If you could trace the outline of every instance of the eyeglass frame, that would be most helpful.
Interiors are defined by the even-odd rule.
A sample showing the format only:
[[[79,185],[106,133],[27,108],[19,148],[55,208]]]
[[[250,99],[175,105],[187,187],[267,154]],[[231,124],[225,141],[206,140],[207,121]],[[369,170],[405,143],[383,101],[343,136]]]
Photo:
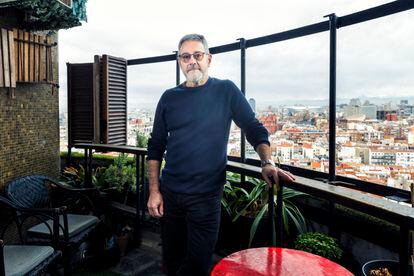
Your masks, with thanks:
[[[185,63],[188,63],[191,59],[192,56],[194,59],[194,60],[199,61],[203,60],[204,56],[207,55],[207,56],[211,54],[209,53],[198,51],[197,51],[192,54],[188,53],[184,53],[185,55],[189,55],[188,59],[186,62],[185,59],[181,56],[184,54],[181,54],[177,55],[178,58]],[[199,59],[198,59],[194,56],[197,54],[201,54],[201,58]]]

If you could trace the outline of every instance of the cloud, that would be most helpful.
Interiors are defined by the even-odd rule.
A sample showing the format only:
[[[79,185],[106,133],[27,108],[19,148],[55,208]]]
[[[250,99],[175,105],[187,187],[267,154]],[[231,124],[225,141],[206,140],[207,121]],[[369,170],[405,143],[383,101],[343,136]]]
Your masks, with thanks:
[[[92,62],[94,55],[108,54],[131,59],[170,54],[176,49],[178,40],[185,34],[195,32],[205,34],[209,41],[210,47],[235,42],[237,38],[243,37],[249,39],[283,31],[327,20],[323,16],[334,12],[341,16],[388,2],[377,0],[368,1],[328,0],[301,1],[297,0],[288,1],[261,0],[257,1],[243,1],[237,0],[198,2],[189,0],[167,1],[158,0],[146,1],[123,0],[117,2],[106,0],[88,0],[88,23],[72,29],[60,31],[59,36],[60,74],[60,108],[66,107],[66,62]],[[337,65],[338,97],[377,96],[408,95],[414,91],[414,80],[411,76],[414,69],[414,61],[412,57],[414,25],[412,18],[414,11],[410,11],[347,27],[338,29],[338,47]],[[247,68],[247,95],[263,101],[276,99],[327,98],[329,79],[329,36],[327,32],[311,36],[248,49],[246,58]],[[150,65],[132,66],[128,69],[128,79],[129,101],[156,102],[163,91],[167,88],[175,85],[175,63],[170,62]],[[232,52],[214,56],[210,72],[213,76],[231,79],[240,86],[240,52]]]

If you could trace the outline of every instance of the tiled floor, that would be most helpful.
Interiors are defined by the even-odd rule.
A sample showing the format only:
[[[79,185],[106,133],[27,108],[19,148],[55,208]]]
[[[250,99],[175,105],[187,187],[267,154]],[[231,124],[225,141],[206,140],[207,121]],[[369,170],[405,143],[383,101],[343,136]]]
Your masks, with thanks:
[[[100,267],[105,267],[104,263],[100,266],[98,263],[98,269],[92,269],[88,268],[79,269],[75,275],[78,276],[96,276],[100,275],[115,276],[125,275],[132,276],[161,276],[165,275],[162,271],[161,242],[160,235],[150,230],[144,229],[142,232],[142,238],[141,245],[137,248],[130,249],[125,255],[121,257],[118,263],[114,266],[103,269],[99,269]],[[221,258],[215,254],[213,257],[213,263],[215,263]]]
[[[122,257],[117,265],[110,270],[117,273],[123,275],[141,275],[145,276],[149,275],[154,276],[164,275],[161,268],[161,252],[160,239],[159,234],[154,233],[149,231],[142,231],[142,245],[138,248],[131,249],[126,255]]]

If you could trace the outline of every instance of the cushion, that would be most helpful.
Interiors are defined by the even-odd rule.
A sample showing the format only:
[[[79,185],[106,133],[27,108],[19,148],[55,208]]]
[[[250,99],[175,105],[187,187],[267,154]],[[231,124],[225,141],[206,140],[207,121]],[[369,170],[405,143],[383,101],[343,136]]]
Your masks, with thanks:
[[[80,233],[94,225],[98,223],[98,218],[94,216],[89,215],[85,215],[67,214],[68,222],[68,226],[69,238],[70,238]],[[50,231],[48,227],[43,223],[41,223],[31,228],[27,231],[28,235],[38,237],[50,237]],[[52,220],[47,220],[46,222],[50,227],[53,231],[53,224]],[[60,224],[63,228],[64,223],[62,214],[59,218]],[[63,237],[63,231],[60,227],[59,232],[60,237]]]
[[[46,176],[38,175],[31,175],[16,179],[12,181],[6,186],[6,190],[7,196],[10,200],[22,207],[29,208],[40,208],[45,207],[49,205],[49,192],[44,182],[47,178]]]
[[[52,247],[48,246],[14,245],[6,245],[4,248],[4,254],[5,268],[6,276],[19,276],[24,275],[28,273],[44,261],[53,254],[54,250]]]

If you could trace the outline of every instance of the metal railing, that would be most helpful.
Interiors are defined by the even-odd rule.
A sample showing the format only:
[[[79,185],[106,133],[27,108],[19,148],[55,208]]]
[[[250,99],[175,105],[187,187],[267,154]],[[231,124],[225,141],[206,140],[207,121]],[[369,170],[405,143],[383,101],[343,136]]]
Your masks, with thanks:
[[[400,267],[400,275],[409,275],[410,236],[408,232],[414,228],[414,209],[378,198],[370,197],[354,190],[359,190],[387,197],[391,196],[402,201],[411,201],[411,192],[403,190],[336,175],[335,169],[329,170],[329,174],[291,166],[283,165],[286,169],[299,176],[295,182],[285,186],[326,199],[335,204],[340,204],[365,213],[388,221],[400,227],[399,251]],[[337,43],[336,39],[337,29],[405,11],[414,8],[414,0],[400,0],[340,17],[333,14],[328,15],[328,20],[287,31],[251,39],[240,38],[238,42],[232,43],[210,48],[212,54],[224,53],[234,51],[240,51],[241,92],[246,93],[246,74],[245,69],[246,49],[279,42],[329,31],[330,38],[329,93],[329,168],[335,168],[336,140],[335,130],[336,118],[336,57],[337,53],[336,49]],[[144,198],[139,191],[139,182],[144,188],[146,184],[144,173],[144,163],[146,150],[134,147],[90,144],[77,144],[73,147],[85,149],[85,169],[87,173],[87,181],[91,180],[91,170],[92,150],[125,152],[136,155],[137,181],[137,223],[144,218],[145,212]],[[243,130],[241,136],[241,158],[231,157],[226,170],[261,179],[260,167],[257,160],[245,158],[245,140]],[[128,66],[171,61],[176,61],[176,52],[173,54],[128,60]],[[176,84],[180,84],[180,71],[177,61],[176,64]],[[351,186],[352,190],[346,188]]]
[[[411,248],[410,234],[410,230],[414,230],[414,208],[401,205],[397,203],[368,195],[355,190],[303,177],[297,176],[293,183],[278,183],[278,189],[276,209],[276,226],[274,225],[273,210],[273,204],[269,201],[269,208],[270,226],[272,230],[270,233],[274,233],[273,229],[276,227],[276,246],[280,246],[283,244],[281,212],[282,208],[282,191],[285,186],[329,201],[332,205],[339,204],[389,222],[399,226],[399,238],[398,242],[399,246],[400,275],[409,275],[409,264]],[[136,155],[136,177],[137,181],[136,198],[136,224],[139,230],[141,223],[145,218],[146,204],[149,195],[144,194],[148,187],[148,182],[145,178],[144,171],[145,167],[145,156],[148,154],[146,149],[128,146],[117,146],[101,144],[75,144],[74,147],[85,150],[85,171],[87,184],[91,185],[92,166],[93,150],[98,151],[128,153]],[[233,161],[228,161],[226,170],[259,179],[263,179],[262,178],[260,165],[254,165]],[[269,200],[273,199],[273,189],[269,189]],[[281,165],[283,169],[289,169],[287,166]],[[268,239],[274,241],[275,236]]]
[[[212,54],[217,54],[235,51],[240,51],[240,57],[241,91],[245,96],[246,90],[246,49],[298,38],[329,31],[330,38],[329,42],[330,48],[329,79],[329,168],[335,168],[336,152],[335,148],[336,142],[336,81],[337,77],[336,70],[337,43],[336,39],[337,29],[346,27],[405,11],[409,10],[414,8],[414,0],[399,0],[343,16],[337,16],[334,14],[327,15],[328,20],[294,29],[265,36],[249,39],[239,38],[237,42],[209,48]],[[384,186],[370,182],[347,178],[342,176],[337,176],[335,169],[329,169],[329,174],[316,172],[308,169],[295,168],[291,167],[293,171],[300,175],[311,175],[337,185],[351,186],[355,189],[359,189],[365,191],[383,196],[389,196],[399,201],[408,202],[411,200],[410,192],[405,190]],[[176,61],[176,84],[180,84],[180,71],[178,63],[176,59],[177,53],[175,50],[174,54],[128,60],[128,66],[157,63],[161,62]],[[254,163],[253,159],[245,159],[245,134],[241,130],[241,157],[237,161]]]

